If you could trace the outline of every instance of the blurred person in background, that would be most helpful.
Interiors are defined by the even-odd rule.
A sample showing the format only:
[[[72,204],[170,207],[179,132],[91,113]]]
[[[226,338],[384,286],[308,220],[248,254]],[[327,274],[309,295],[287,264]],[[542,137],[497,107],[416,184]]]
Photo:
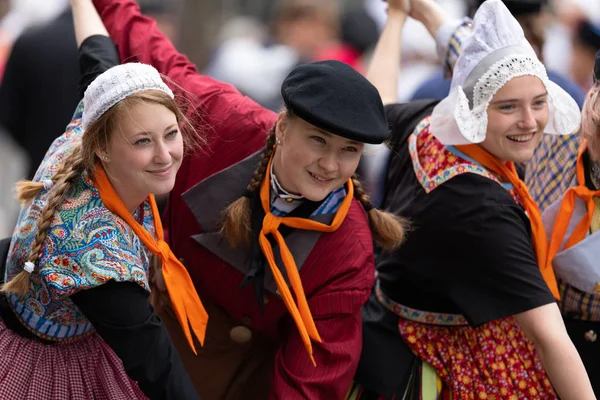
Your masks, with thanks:
[[[5,68],[4,77],[0,85],[0,124],[19,146],[26,151],[29,163],[27,178],[31,179],[52,141],[62,133],[79,101],[77,88],[80,75],[72,16],[68,2],[64,2],[60,15],[51,21],[25,30],[15,42]]]
[[[9,0],[0,0],[0,80],[3,72],[4,65],[10,51],[10,47],[12,43],[12,35],[8,26],[6,22],[6,16],[10,9],[10,4]]]
[[[357,16],[347,16],[342,12],[340,1],[302,0],[286,0],[275,3],[272,22],[265,26],[259,21],[249,17],[239,17],[226,23],[221,32],[222,39],[207,69],[207,74],[217,79],[233,84],[239,90],[265,107],[275,111],[279,110],[282,105],[279,90],[282,81],[289,71],[295,66],[302,63],[330,59],[345,62],[358,70],[362,70],[362,56],[365,46],[364,41],[367,35],[360,42],[348,32],[348,21],[357,20]],[[342,33],[358,44],[354,46],[342,40]]]
[[[26,176],[27,157],[21,149],[7,132],[0,125],[0,237],[5,237],[11,234],[18,215],[19,204],[15,197],[13,189],[16,182]],[[0,71],[3,70],[4,62],[9,50],[10,44],[10,34],[7,30],[6,24],[0,23]],[[4,21],[4,18],[9,9],[9,0],[0,0],[0,20]]]
[[[600,21],[596,22],[589,18],[584,18],[577,23],[576,29],[571,41],[572,45],[570,69],[571,75],[575,81],[582,89],[586,91],[590,90],[593,84],[593,76],[594,60],[596,52],[600,49]],[[600,9],[600,2],[598,6]]]

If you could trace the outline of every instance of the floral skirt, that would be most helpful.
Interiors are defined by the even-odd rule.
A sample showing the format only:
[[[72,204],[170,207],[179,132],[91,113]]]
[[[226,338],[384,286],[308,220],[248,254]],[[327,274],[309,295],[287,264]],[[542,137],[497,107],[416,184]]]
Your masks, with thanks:
[[[53,344],[45,344],[32,339],[23,337],[6,327],[0,318],[0,399],[39,400],[88,400],[93,399],[124,400],[147,399],[136,383],[128,377],[121,361],[108,345],[95,333],[88,337],[76,341]]]
[[[514,399],[533,400],[544,399],[553,400],[557,397],[531,343],[518,326],[512,317],[490,322],[478,328],[428,325],[400,318],[399,325],[400,334],[415,354],[432,366],[445,385],[452,393],[454,399]]]
[[[400,336],[420,361],[413,366],[407,387],[399,388],[393,399],[398,400],[476,399],[489,400],[556,400],[557,396],[538,358],[534,347],[512,317],[491,321],[477,328],[470,327],[461,315],[453,314],[440,314],[412,309],[392,301],[376,286],[377,301],[391,312],[398,316],[398,331]],[[355,385],[349,391],[347,399],[377,400],[382,399],[368,389]]]

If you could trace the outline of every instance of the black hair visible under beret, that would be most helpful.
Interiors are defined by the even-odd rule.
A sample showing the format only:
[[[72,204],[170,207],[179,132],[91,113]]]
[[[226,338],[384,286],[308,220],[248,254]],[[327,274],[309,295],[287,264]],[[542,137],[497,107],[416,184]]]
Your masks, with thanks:
[[[353,140],[373,144],[380,144],[388,137],[389,129],[383,105],[378,91],[367,79],[349,65],[338,61],[328,60],[299,65],[290,72],[282,84],[281,91],[285,105],[292,113],[307,122],[327,132]]]

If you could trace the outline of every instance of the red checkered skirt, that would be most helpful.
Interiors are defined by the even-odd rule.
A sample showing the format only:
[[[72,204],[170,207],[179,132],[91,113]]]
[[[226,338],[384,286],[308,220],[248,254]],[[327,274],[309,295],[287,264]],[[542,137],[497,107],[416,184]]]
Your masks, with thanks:
[[[67,343],[47,344],[23,337],[7,328],[0,318],[0,399],[41,400],[49,399],[56,400],[87,400],[91,399],[124,400],[147,399],[136,383],[129,378],[120,359],[106,343],[95,333],[83,339]]]

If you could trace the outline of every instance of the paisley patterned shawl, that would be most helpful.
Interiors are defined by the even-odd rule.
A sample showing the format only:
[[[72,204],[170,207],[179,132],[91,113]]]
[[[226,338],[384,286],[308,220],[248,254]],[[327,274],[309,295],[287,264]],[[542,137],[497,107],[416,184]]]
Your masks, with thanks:
[[[9,294],[10,304],[22,323],[35,334],[48,340],[62,340],[83,335],[94,328],[68,297],[74,293],[101,285],[110,280],[136,282],[146,290],[150,290],[148,281],[149,253],[145,246],[122,219],[111,212],[105,207],[90,177],[85,172],[74,184],[65,201],[56,210],[37,262],[38,274],[33,274],[28,294],[23,299]],[[23,269],[37,231],[37,221],[48,200],[48,192],[42,191],[31,204],[22,209],[13,235],[7,263],[7,278],[11,278]],[[33,180],[51,179],[60,164],[80,142],[83,132],[81,121],[83,106],[81,102],[65,132],[53,142]],[[155,232],[150,206],[147,201],[135,212],[139,222],[143,218],[143,226],[155,237]]]

